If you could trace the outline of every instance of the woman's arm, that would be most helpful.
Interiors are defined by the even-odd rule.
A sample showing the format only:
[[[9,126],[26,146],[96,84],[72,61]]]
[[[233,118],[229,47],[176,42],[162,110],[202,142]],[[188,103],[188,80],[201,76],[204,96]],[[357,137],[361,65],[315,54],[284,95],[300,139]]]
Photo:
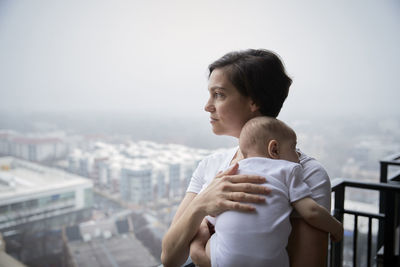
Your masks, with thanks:
[[[164,266],[179,266],[183,264],[186,260],[188,256],[189,250],[189,246],[190,242],[194,235],[197,231],[199,225],[198,221],[202,222],[201,221],[204,216],[201,217],[201,213],[194,217],[192,213],[196,212],[196,207],[190,205],[193,200],[197,195],[194,193],[187,193],[181,203],[176,213],[169,229],[163,239],[162,244],[162,249],[161,260]],[[185,228],[185,231],[180,230]],[[179,219],[183,216],[182,220]]]
[[[251,205],[239,203],[240,202],[248,202],[259,203],[265,201],[264,197],[259,196],[255,194],[268,194],[270,190],[256,183],[265,183],[265,178],[252,175],[233,175],[237,172],[238,164],[235,164],[233,167],[218,175],[202,193],[198,195],[194,193],[187,193],[181,204],[175,216],[169,229],[163,238],[161,259],[164,266],[179,266],[185,262],[189,253],[189,246],[198,229],[201,222],[206,215],[210,215],[215,216],[226,210],[251,211],[255,210]]]
[[[307,223],[304,219],[298,218],[291,219],[292,229],[288,244],[288,251],[290,262],[290,267],[301,267],[305,266],[312,267],[322,267],[326,266],[327,261],[328,241],[328,234],[325,232],[313,227]]]
[[[300,267],[304,266],[317,267],[321,267],[326,266],[327,261],[328,243],[328,234],[310,225],[298,215],[295,215],[291,217],[292,230],[289,238],[288,249],[291,267]],[[311,197],[320,205],[321,205],[330,211],[331,193],[331,189],[329,176],[321,164],[314,159],[307,156],[301,152],[300,163],[303,168],[303,174],[304,182],[308,185],[312,192]]]

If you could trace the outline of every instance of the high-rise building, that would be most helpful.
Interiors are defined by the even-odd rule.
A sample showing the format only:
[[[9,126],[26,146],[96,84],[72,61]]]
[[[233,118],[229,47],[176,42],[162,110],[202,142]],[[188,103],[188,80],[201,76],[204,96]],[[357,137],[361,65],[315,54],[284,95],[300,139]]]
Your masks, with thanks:
[[[126,166],[121,169],[120,194],[123,200],[137,204],[145,204],[153,200],[152,179],[152,170],[151,165],[143,166],[135,165],[130,166]]]
[[[163,165],[159,164],[158,165],[157,167],[153,167],[153,187],[157,190],[154,190],[154,199],[156,200],[167,199],[167,189],[166,178],[167,174],[166,171],[166,167],[159,167]]]
[[[181,169],[180,171],[181,165],[178,163],[170,163],[169,166],[169,196],[172,198],[177,197],[181,195]]]

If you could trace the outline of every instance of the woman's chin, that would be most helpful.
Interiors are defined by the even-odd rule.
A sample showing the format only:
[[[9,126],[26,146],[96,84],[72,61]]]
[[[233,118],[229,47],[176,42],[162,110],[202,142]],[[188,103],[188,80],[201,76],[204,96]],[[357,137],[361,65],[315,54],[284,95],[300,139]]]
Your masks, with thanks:
[[[212,130],[215,135],[223,135],[224,134],[223,131],[220,131],[222,130],[214,127],[213,126]]]
[[[223,131],[220,129],[214,129],[212,130],[215,135],[222,136],[231,136],[235,137],[235,135],[228,133],[230,132]]]

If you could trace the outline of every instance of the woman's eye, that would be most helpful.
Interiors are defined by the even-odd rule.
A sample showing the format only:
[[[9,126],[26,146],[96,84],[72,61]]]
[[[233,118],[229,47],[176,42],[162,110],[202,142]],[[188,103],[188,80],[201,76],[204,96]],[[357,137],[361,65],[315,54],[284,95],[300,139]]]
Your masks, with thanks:
[[[222,98],[225,96],[221,93],[217,92],[214,93],[214,98]]]

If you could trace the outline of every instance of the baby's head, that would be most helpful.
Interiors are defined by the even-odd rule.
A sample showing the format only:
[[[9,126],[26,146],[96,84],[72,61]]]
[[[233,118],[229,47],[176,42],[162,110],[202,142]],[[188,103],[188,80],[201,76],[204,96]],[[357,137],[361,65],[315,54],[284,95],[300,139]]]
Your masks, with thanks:
[[[281,159],[299,163],[299,159],[296,150],[297,139],[294,130],[281,121],[271,117],[261,116],[249,120],[243,127],[240,134],[239,142],[240,150],[245,158],[252,157],[265,157],[275,159]]]

